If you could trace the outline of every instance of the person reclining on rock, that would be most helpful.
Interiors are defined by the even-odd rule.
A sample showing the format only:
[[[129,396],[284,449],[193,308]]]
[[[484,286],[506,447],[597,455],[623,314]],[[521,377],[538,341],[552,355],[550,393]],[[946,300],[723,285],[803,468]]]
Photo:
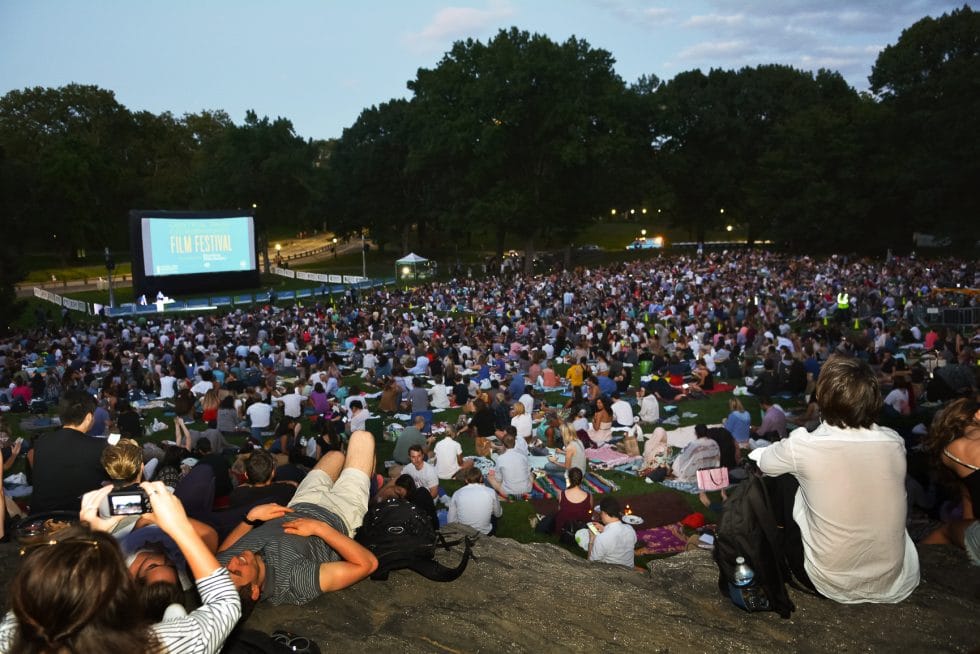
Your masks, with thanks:
[[[323,593],[345,588],[367,577],[377,569],[377,560],[372,553],[351,538],[363,521],[368,506],[370,477],[374,470],[374,438],[370,432],[356,431],[351,436],[346,457],[338,451],[328,452],[300,484],[288,506],[267,504],[252,508],[244,520],[226,539],[219,549],[219,561],[227,567],[244,603],[267,599],[277,605],[286,603],[305,604]]]

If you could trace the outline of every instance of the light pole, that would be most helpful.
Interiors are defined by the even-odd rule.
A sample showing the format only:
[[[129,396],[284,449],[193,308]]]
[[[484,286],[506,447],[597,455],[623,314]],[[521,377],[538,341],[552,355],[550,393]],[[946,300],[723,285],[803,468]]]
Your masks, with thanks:
[[[362,227],[361,234],[362,266],[362,277],[366,279],[366,247],[365,242],[364,231]]]
[[[104,247],[105,265],[107,270],[109,297],[109,308],[115,308],[114,293],[112,274],[115,267],[114,260],[108,247]]]

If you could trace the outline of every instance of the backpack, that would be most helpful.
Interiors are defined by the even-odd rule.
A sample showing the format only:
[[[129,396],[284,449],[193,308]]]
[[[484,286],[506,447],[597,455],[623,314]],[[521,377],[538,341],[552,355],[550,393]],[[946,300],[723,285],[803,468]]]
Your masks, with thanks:
[[[817,594],[804,569],[802,543],[798,526],[792,519],[792,494],[788,503],[786,494],[796,482],[790,475],[763,479],[751,473],[747,480],[737,485],[727,500],[715,537],[713,556],[719,569],[719,592],[747,611],[775,611],[786,620],[796,608],[785,587],[787,583],[799,590]],[[768,608],[738,601],[730,585],[739,555],[754,570],[754,587],[768,599]]]
[[[454,581],[463,573],[471,556],[472,541],[468,538],[447,542],[444,536],[433,527],[431,517],[411,502],[398,498],[392,498],[375,505],[369,509],[356,533],[354,539],[373,553],[378,560],[378,568],[371,576],[372,580],[385,581],[391,571],[409,569],[433,581],[447,582]],[[448,550],[461,542],[465,543],[461,562],[453,569],[434,561],[435,549],[440,548]]]

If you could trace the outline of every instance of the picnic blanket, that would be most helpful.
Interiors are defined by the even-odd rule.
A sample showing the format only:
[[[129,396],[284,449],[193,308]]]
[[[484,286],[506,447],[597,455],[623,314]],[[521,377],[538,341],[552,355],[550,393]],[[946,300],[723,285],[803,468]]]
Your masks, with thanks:
[[[697,481],[687,482],[666,479],[659,483],[671,489],[695,495],[697,495],[701,492],[698,486]],[[733,485],[729,485],[725,490],[731,489]]]
[[[687,551],[688,542],[684,534],[683,527],[680,521],[672,524],[663,526],[636,530],[637,544],[636,555],[648,555],[671,554]]]
[[[717,382],[717,381],[713,384],[713,388],[709,390],[704,390],[705,393],[710,394],[714,394],[724,392],[730,392],[734,390],[735,386],[724,382]]]
[[[632,457],[617,450],[613,447],[608,445],[604,445],[598,448],[587,448],[585,451],[586,458],[592,463],[604,469],[611,469],[629,463],[635,459],[643,457]]]
[[[531,498],[557,498],[560,492],[564,490],[566,485],[564,475],[560,474],[546,474],[535,478],[532,487]],[[594,473],[588,473],[582,483],[582,488],[593,494],[604,494],[616,491],[620,488],[614,483]]]

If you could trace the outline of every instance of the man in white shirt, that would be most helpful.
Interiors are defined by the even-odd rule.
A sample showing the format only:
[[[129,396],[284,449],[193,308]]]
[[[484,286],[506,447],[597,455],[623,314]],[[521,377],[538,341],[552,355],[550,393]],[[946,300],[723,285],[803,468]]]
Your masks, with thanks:
[[[170,399],[175,398],[176,378],[170,374],[170,370],[165,368],[160,379],[160,399]]]
[[[576,535],[576,540],[584,546],[584,532],[588,534],[587,552],[589,561],[606,563],[634,568],[634,551],[637,539],[635,531],[632,526],[626,524],[621,521],[622,511],[617,498],[606,495],[598,504],[600,524],[592,523],[594,529],[580,530]]]
[[[283,412],[285,416],[298,419],[302,416],[303,408],[303,403],[306,399],[300,392],[299,388],[293,389],[291,384],[287,384],[286,389],[286,393],[281,396],[273,398],[273,401],[282,404],[283,408]]]
[[[412,477],[418,488],[426,488],[434,499],[438,496],[438,491],[439,479],[434,466],[424,460],[424,451],[422,447],[418,445],[413,445],[409,450],[410,463],[402,468],[402,474],[407,474]]]
[[[367,409],[365,409],[362,400],[352,400],[349,406],[350,412],[349,416],[348,429],[350,433],[357,431],[366,431],[366,422],[371,416]]]
[[[501,495],[521,497],[531,492],[532,482],[528,456],[521,453],[515,449],[516,441],[514,434],[508,433],[501,439],[506,449],[497,459],[495,469],[489,472],[487,482]]]
[[[448,512],[448,522],[464,524],[476,530],[485,535],[493,535],[496,527],[496,519],[502,515],[502,509],[495,491],[483,484],[483,476],[479,469],[471,467],[466,471],[465,476],[466,485],[454,493],[450,502]]]
[[[262,431],[269,429],[271,422],[272,407],[264,402],[255,402],[246,408],[246,414],[249,420],[251,429],[252,436],[260,441],[262,437]]]
[[[766,475],[792,474],[799,482],[793,513],[802,535],[805,568],[816,589],[823,595],[840,603],[896,603],[908,597],[919,584],[919,564],[916,549],[905,528],[907,512],[905,485],[906,459],[904,440],[893,431],[874,423],[883,403],[876,375],[867,364],[857,358],[834,355],[822,366],[815,391],[823,422],[812,434],[803,428],[794,430],[788,438],[750,454]]]
[[[456,439],[455,429],[449,428],[442,439],[435,444],[433,451],[435,458],[435,468],[439,479],[462,479],[465,471],[473,466],[472,460],[464,459],[462,455],[462,447]]]
[[[632,427],[634,417],[631,405],[622,398],[619,392],[614,392],[612,395],[613,402],[610,407],[614,422],[614,426],[623,427]]]

